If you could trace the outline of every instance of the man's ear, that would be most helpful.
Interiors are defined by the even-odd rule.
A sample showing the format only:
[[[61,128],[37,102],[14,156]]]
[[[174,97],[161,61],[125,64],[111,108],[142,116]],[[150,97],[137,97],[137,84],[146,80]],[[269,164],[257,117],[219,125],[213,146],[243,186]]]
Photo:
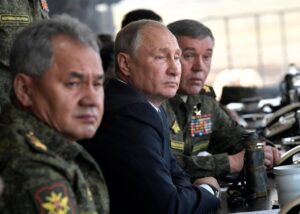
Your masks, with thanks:
[[[117,57],[117,62],[121,73],[125,76],[130,76],[130,56],[128,54],[124,53],[119,53]]]
[[[15,95],[18,102],[24,107],[28,107],[32,105],[32,102],[31,97],[33,80],[30,76],[23,73],[18,73],[14,79],[13,84]]]

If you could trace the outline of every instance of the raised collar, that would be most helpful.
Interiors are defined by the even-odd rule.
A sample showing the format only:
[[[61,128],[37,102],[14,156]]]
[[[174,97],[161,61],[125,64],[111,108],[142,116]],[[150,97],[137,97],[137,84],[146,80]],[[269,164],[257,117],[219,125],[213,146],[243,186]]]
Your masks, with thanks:
[[[9,105],[4,108],[3,114],[1,116],[0,121],[3,125],[7,125],[12,126],[17,129],[18,132],[24,136],[30,132],[32,132],[40,141],[43,144],[47,147],[47,151],[58,155],[67,160],[74,160],[78,154],[82,152],[83,148],[75,142],[70,140],[47,125],[32,114],[21,110],[12,105]]]

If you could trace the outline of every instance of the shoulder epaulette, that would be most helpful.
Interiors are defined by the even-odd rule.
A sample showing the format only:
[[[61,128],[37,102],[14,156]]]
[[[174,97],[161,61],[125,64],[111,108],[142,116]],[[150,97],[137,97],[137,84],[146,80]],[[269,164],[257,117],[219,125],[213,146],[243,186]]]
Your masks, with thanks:
[[[216,98],[216,95],[212,86],[206,85],[205,84],[200,92],[201,95],[205,95],[210,96],[214,98]]]
[[[37,138],[31,130],[30,132],[26,133],[25,138],[26,136],[26,142],[28,142],[32,148],[36,150],[45,152],[48,149],[46,145],[41,142],[40,139]]]

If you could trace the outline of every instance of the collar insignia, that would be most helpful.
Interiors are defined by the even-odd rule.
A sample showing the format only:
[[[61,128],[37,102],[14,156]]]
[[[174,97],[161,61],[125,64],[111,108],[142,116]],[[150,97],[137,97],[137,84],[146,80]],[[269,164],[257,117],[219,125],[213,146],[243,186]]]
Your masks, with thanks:
[[[177,121],[178,120],[174,120],[174,121],[171,128],[174,134],[178,134],[181,130]]]
[[[27,140],[33,145],[37,148],[38,148],[44,151],[47,151],[47,146],[40,141],[34,134],[34,133],[30,131],[30,133],[29,131],[26,135]]]
[[[208,87],[210,86],[204,85],[202,89],[206,92],[209,93],[211,92],[210,88]]]

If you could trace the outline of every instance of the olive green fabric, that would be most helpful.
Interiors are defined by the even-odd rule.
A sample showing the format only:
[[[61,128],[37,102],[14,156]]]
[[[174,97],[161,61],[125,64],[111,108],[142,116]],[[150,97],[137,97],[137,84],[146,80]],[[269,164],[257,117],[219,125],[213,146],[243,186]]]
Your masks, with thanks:
[[[0,3],[0,113],[3,106],[3,104],[9,102],[9,94],[11,87],[11,76],[9,72],[9,57],[12,44],[15,38],[19,31],[32,22],[48,18],[48,11],[46,5],[46,0],[1,0]],[[41,5],[43,1],[43,6]]]
[[[26,214],[43,213],[83,213],[81,214],[109,213],[109,199],[106,185],[101,171],[95,162],[87,152],[77,143],[69,140],[46,125],[31,114],[21,111],[10,105],[4,107],[4,111],[0,118],[0,175],[4,182],[4,190],[0,197],[0,207],[1,213],[22,213]]]
[[[166,102],[164,106],[167,113],[171,136],[171,147],[179,163],[194,179],[209,176],[220,177],[230,173],[228,154],[234,154],[240,151],[244,148],[244,144],[241,140],[245,130],[229,117],[214,98],[211,92],[188,97],[185,103],[178,94]],[[201,152],[206,151],[214,155],[208,156],[196,156]]]

